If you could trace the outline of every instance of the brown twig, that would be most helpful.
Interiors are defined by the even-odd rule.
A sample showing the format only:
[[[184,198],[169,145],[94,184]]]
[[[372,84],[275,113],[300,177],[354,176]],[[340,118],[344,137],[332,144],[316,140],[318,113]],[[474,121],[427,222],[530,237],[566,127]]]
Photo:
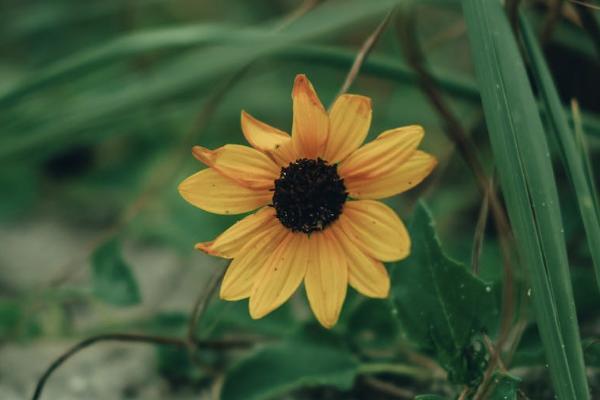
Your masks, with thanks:
[[[62,364],[77,353],[90,346],[99,342],[121,342],[163,345],[180,347],[184,349],[188,347],[188,341],[178,338],[127,333],[113,333],[109,334],[103,334],[87,338],[83,340],[68,350],[52,362],[42,375],[38,381],[33,395],[32,400],[39,399],[47,381],[54,371],[59,368]],[[253,342],[236,340],[226,341],[210,341],[200,341],[195,344],[199,347],[217,349],[227,349],[245,347],[253,344]]]
[[[369,377],[364,377],[364,382],[371,387],[385,394],[390,395],[396,398],[401,399],[413,399],[415,394],[411,391],[397,386],[393,384],[371,376],[367,376]]]
[[[506,1],[506,5],[507,15],[509,20],[514,31],[518,31],[518,10],[520,2],[520,0],[508,0]]]
[[[571,1],[574,5],[583,27],[587,32],[595,46],[597,54],[600,58],[600,26],[594,14],[594,10],[589,3],[586,3],[578,1]]]
[[[31,400],[36,400],[40,398],[46,382],[55,370],[61,366],[64,362],[78,352],[98,342],[105,341],[130,342],[175,346],[185,348],[187,344],[182,339],[164,337],[129,334],[113,333],[115,334],[108,334],[95,336],[85,339],[74,346],[57,358],[51,364],[45,371],[38,381],[33,395]]]
[[[472,271],[475,275],[479,275],[479,264],[483,246],[483,242],[485,237],[485,229],[486,229],[489,212],[489,204],[490,194],[493,189],[494,182],[492,177],[490,180],[490,184],[483,197],[475,229],[471,259],[472,267]]]
[[[502,349],[508,337],[515,307],[514,300],[514,284],[510,249],[511,233],[507,216],[491,181],[486,175],[478,155],[477,149],[452,111],[440,93],[434,80],[425,67],[425,61],[415,34],[415,15],[405,16],[397,27],[403,51],[409,64],[417,74],[421,88],[443,121],[447,135],[452,140],[474,176],[478,187],[483,196],[489,196],[489,205],[498,235],[503,263],[503,286],[500,334],[496,344],[496,349]],[[500,359],[499,355],[487,368],[493,370]]]
[[[548,43],[553,33],[557,23],[560,19],[564,3],[564,0],[552,0],[552,1],[549,7],[540,36],[540,42],[544,45]]]
[[[221,271],[219,271],[214,274],[204,290],[199,294],[194,304],[188,326],[187,337],[187,341],[190,346],[196,343],[195,332],[202,315],[203,315],[220,282],[224,275],[226,268]]]
[[[495,348],[490,338],[486,335],[483,335],[483,340],[486,347],[491,356],[491,358],[481,383],[472,399],[475,400],[483,400],[487,398],[487,395],[494,385],[491,378],[492,378],[496,365],[501,372],[506,372],[506,368],[503,363],[499,353],[499,350]]]
[[[425,67],[425,60],[415,35],[415,16],[404,15],[397,27],[401,44],[408,63],[413,69],[418,77],[421,88],[441,118],[445,126],[445,132],[454,143],[473,174],[479,190],[485,196],[489,191],[489,206],[494,220],[502,255],[504,280],[503,291],[503,299],[500,334],[497,343],[497,348],[502,348],[509,332],[514,310],[514,284],[511,257],[511,231],[506,214],[494,187],[490,185],[490,180],[486,175],[482,164],[478,157],[477,149],[466,133],[462,125],[446,103],[433,77]]]
[[[345,80],[337,94],[336,98],[347,92],[358,75],[363,64],[374,47],[390,21],[395,9],[391,9],[386,15],[373,32],[366,38],[357,54],[351,67],[345,79]]]
[[[585,1],[574,0],[570,0],[568,1],[574,4],[589,8],[593,10],[600,10],[600,6],[592,4],[589,3]]]

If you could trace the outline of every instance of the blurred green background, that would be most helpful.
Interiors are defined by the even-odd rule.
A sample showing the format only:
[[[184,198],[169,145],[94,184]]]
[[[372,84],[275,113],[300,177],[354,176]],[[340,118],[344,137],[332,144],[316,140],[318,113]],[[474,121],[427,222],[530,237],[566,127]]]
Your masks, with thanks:
[[[391,1],[203,0],[112,0],[83,2],[72,0],[0,0],[0,399],[24,399],[30,396],[37,378],[54,357],[81,338],[102,332],[127,331],[175,335],[183,333],[194,302],[206,287],[209,277],[227,264],[193,250],[194,243],[212,239],[238,218],[207,214],[184,202],[177,193],[177,183],[201,167],[189,154],[193,144],[214,148],[227,143],[244,143],[238,122],[241,109],[285,131],[291,128],[291,88],[295,74],[307,73],[326,106],[333,101],[362,43],[390,9]],[[443,121],[429,103],[404,59],[394,18],[384,32],[350,90],[373,98],[373,123],[369,138],[388,128],[415,123],[425,126],[426,136],[422,147],[441,161],[434,174],[416,189],[389,202],[407,222],[418,198],[425,199],[432,210],[445,252],[468,265],[481,198],[472,175],[446,135]],[[121,344],[101,344],[77,356],[58,371],[46,388],[45,399],[165,399],[212,398],[229,368],[243,352],[208,352],[198,365],[183,352]],[[493,166],[459,1],[420,1],[414,13],[417,38],[440,91],[476,145],[489,174]],[[244,303],[213,301],[197,330],[204,337],[283,337],[298,329],[315,331],[322,341],[341,340],[392,356],[387,346],[397,327],[376,313],[369,312],[371,302],[350,294],[338,327],[328,334],[316,327],[301,293],[282,309],[260,321],[250,321]],[[544,50],[565,105],[575,97],[581,107],[589,152],[597,176],[600,142],[600,77],[598,46],[584,28],[575,5],[567,5],[546,34],[553,1],[531,1],[526,14],[544,37]],[[579,214],[562,166],[556,163],[563,215],[583,333],[597,329],[597,293]],[[393,398],[359,381],[348,389],[297,389],[297,398]],[[499,288],[501,265],[494,227],[487,227],[480,276]],[[527,329],[519,356],[527,363],[542,364],[536,331]],[[533,399],[543,398],[547,384],[542,370],[529,389]],[[406,384],[418,393],[419,384]]]

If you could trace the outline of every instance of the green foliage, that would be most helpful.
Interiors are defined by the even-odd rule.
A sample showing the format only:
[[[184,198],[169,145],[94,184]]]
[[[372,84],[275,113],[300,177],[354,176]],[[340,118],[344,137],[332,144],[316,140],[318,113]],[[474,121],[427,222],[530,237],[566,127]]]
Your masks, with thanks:
[[[495,0],[463,0],[463,7],[469,35],[473,60],[477,74],[492,147],[504,195],[522,263],[529,268],[537,319],[555,389],[560,398],[584,400],[589,398],[569,271],[556,184],[545,134],[535,100],[518,47],[501,4]]]
[[[556,88],[544,57],[530,26],[525,18],[521,16],[521,29],[523,33],[525,48],[532,63],[532,71],[538,87],[548,115],[547,119],[551,128],[550,132],[554,135],[558,143],[563,162],[566,166],[571,181],[574,188],[582,221],[586,232],[589,250],[591,254],[596,273],[596,283],[600,291],[600,246],[596,245],[600,242],[600,209],[594,184],[593,176],[588,176],[586,170],[586,163],[587,155],[578,148],[575,135],[569,125]]]
[[[20,330],[18,325],[22,318],[22,310],[18,303],[13,301],[5,300],[0,300],[0,340],[5,338],[9,338],[14,336]]]
[[[507,374],[495,373],[492,378],[491,388],[489,392],[488,399],[491,400],[516,400],[519,398],[517,396],[519,384],[521,383],[521,379]]]
[[[228,143],[246,144],[240,130],[240,109],[288,132],[292,126],[290,94],[295,73],[307,73],[325,105],[331,104],[366,37],[389,10],[401,2],[415,6],[415,33],[440,96],[444,98],[477,148],[486,176],[500,176],[499,194],[508,209],[515,236],[513,282],[504,282],[498,233],[492,217],[488,218],[477,277],[469,269],[482,195],[448,133],[443,114],[435,111],[415,72],[399,53],[396,14],[364,62],[349,92],[371,97],[374,115],[368,141],[387,128],[418,123],[427,131],[421,148],[437,157],[440,166],[416,189],[385,201],[410,223],[412,254],[404,261],[387,266],[392,280],[391,299],[368,299],[350,288],[337,326],[325,331],[313,317],[303,291],[266,317],[254,321],[248,314],[248,301],[226,302],[214,295],[194,331],[200,341],[255,340],[253,346],[157,347],[150,380],[137,374],[120,397],[195,398],[222,388],[222,399],[386,399],[398,396],[420,400],[456,400],[467,385],[469,399],[483,386],[486,399],[587,399],[580,351],[582,347],[592,393],[598,388],[599,345],[595,332],[600,301],[592,261],[598,259],[598,213],[594,175],[600,143],[600,119],[593,77],[563,72],[574,63],[597,67],[594,44],[585,27],[559,17],[541,53],[536,34],[542,31],[552,10],[520,2],[525,16],[520,32],[538,98],[533,97],[512,33],[498,0],[462,0],[477,78],[473,74],[459,0],[402,1],[327,0],[290,23],[310,1],[292,0],[200,2],[162,0],[85,2],[70,0],[38,2],[7,0],[0,15],[0,287],[0,358],[32,345],[43,354],[65,349],[89,335],[111,332],[136,333],[186,340],[192,305],[211,270],[226,268],[227,261],[192,251],[195,242],[211,240],[243,216],[223,216],[203,212],[185,202],[177,192],[178,182],[203,167],[188,154],[195,143],[212,149]],[[516,309],[509,319],[512,328],[503,349],[516,348],[514,356],[502,358],[508,372],[495,370],[491,380],[481,380],[491,358],[484,340],[497,345],[502,287],[513,283]],[[0,375],[0,388],[31,387],[39,372],[14,383]],[[130,264],[143,259],[144,307],[141,292]],[[561,155],[565,173],[552,174],[553,161]],[[578,99],[582,112],[564,106],[573,97]],[[120,245],[125,242],[134,244],[124,259]],[[96,249],[91,245],[111,235],[116,236]],[[91,257],[90,275],[81,271]],[[557,388],[552,394],[548,371]],[[547,147],[544,134],[556,141]],[[578,340],[577,323],[585,340]],[[432,212],[420,202],[424,197]]]
[[[443,252],[435,232],[433,220],[425,205],[421,203],[416,210],[409,230],[412,242],[411,256],[407,260],[394,265],[392,279],[393,283],[392,294],[393,302],[404,333],[422,349],[432,354],[448,372],[452,381],[473,385],[477,384],[481,377],[486,364],[484,347],[478,339],[479,335],[486,331],[485,322],[489,315],[497,319],[498,313],[491,287],[472,274],[462,265],[448,258]]]
[[[369,299],[359,303],[349,316],[347,322],[347,331],[352,342],[360,348],[385,349],[395,344],[398,340],[401,330],[397,318],[395,318],[393,307],[389,301]]]
[[[268,346],[250,355],[232,368],[228,373],[224,383],[221,396],[222,400],[255,400],[270,399],[299,388],[325,385],[335,387],[342,390],[350,389],[358,370],[358,362],[349,354],[339,349],[303,342],[291,342],[278,345]]]
[[[120,306],[130,306],[140,303],[141,299],[139,288],[130,267],[123,258],[120,245],[117,239],[113,238],[98,248],[92,256],[92,278],[94,294],[100,299],[111,305]]]

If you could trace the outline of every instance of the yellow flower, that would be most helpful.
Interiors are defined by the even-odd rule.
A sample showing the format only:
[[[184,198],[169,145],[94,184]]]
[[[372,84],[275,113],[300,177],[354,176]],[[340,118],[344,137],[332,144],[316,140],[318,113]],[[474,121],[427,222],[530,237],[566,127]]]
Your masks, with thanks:
[[[436,165],[435,157],[416,149],[424,135],[423,127],[414,125],[388,130],[363,147],[371,121],[371,102],[368,97],[346,94],[338,97],[328,114],[306,75],[298,75],[294,83],[292,136],[266,124],[241,111],[241,125],[244,136],[252,146],[226,145],[215,150],[194,146],[193,155],[209,167],[187,178],[179,186],[180,195],[194,206],[216,214],[236,214],[259,210],[236,223],[211,242],[200,243],[195,247],[211,255],[232,259],[221,284],[220,295],[222,299],[234,301],[248,298],[251,318],[261,318],[285,302],[303,281],[311,308],[321,324],[329,329],[337,322],[346,294],[347,284],[366,296],[377,298],[387,297],[390,286],[389,276],[382,262],[401,260],[410,253],[410,239],[403,223],[391,208],[374,199],[386,198],[410,189],[422,181]]]

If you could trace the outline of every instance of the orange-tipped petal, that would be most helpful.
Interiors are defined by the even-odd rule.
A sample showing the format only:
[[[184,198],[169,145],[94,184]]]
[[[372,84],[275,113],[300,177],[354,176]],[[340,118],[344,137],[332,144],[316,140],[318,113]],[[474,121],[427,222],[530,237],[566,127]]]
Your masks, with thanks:
[[[178,189],[182,197],[187,201],[193,205],[204,210],[217,214],[237,214],[249,212],[268,204],[272,198],[272,192],[266,189],[262,190],[253,190],[243,186],[236,182],[209,168],[201,171],[189,177],[179,184]]]
[[[220,297],[225,300],[235,301],[250,297],[254,284],[260,275],[261,271],[265,266],[268,259],[287,234],[287,230],[280,224],[273,224],[255,235],[248,241],[240,251],[237,257],[233,259],[224,276],[221,284]]]
[[[331,164],[337,163],[343,160],[361,146],[367,136],[371,122],[372,112],[371,101],[368,97],[356,95],[344,94],[337,98],[332,107],[329,118],[329,133],[323,154],[323,158]]]
[[[293,105],[293,116],[292,139],[294,147],[300,158],[316,158],[321,155],[327,138],[329,126],[329,119],[326,111],[318,97],[311,83],[305,75],[301,74],[296,76],[292,93]]]
[[[344,179],[345,185],[350,196],[357,199],[381,199],[393,196],[406,191],[417,185],[425,179],[437,165],[437,160],[430,154],[420,151],[416,151],[409,159],[395,168],[375,178],[358,176],[356,177],[351,176]]]
[[[312,256],[306,272],[305,287],[310,306],[317,319],[325,328],[332,328],[338,320],[347,291],[348,277],[348,268],[346,258],[338,242],[328,229],[321,232],[311,234],[310,239]]]
[[[255,319],[263,317],[283,304],[296,290],[304,278],[309,260],[311,256],[308,243],[309,239],[306,234],[289,232],[270,256],[259,276],[255,282],[249,303],[249,310],[251,317]]]
[[[280,168],[276,163],[263,153],[257,150],[247,146],[237,145],[226,145],[214,150],[210,150],[200,146],[194,146],[192,150],[194,157],[228,178],[234,180],[244,186],[254,189],[268,189],[273,187],[274,180],[279,176]]]
[[[358,177],[376,177],[384,174],[401,164],[412,156],[416,150],[424,135],[423,127],[414,125],[386,131],[379,135],[376,139],[360,148],[353,153],[345,160],[340,165],[338,169],[340,176],[346,180]]]
[[[366,296],[374,298],[385,298],[388,296],[390,287],[390,279],[386,267],[379,261],[375,260],[355,245],[341,228],[339,224],[335,224],[331,227],[333,233],[338,240],[347,258],[348,264],[348,280],[350,285],[359,292]]]
[[[248,216],[237,222],[212,241],[197,244],[196,248],[208,254],[225,258],[232,258],[236,257],[244,246],[250,239],[263,230],[271,228],[274,225],[279,223],[275,217],[275,210],[271,207],[265,207],[255,213]]]
[[[291,138],[287,133],[258,120],[243,110],[241,113],[241,127],[245,138],[254,148],[266,152],[274,151],[275,150],[285,143],[290,142]]]
[[[347,201],[338,223],[340,227],[356,246],[374,259],[382,261],[396,261],[407,257],[410,252],[410,238],[404,224],[392,209],[378,201],[369,200]]]

